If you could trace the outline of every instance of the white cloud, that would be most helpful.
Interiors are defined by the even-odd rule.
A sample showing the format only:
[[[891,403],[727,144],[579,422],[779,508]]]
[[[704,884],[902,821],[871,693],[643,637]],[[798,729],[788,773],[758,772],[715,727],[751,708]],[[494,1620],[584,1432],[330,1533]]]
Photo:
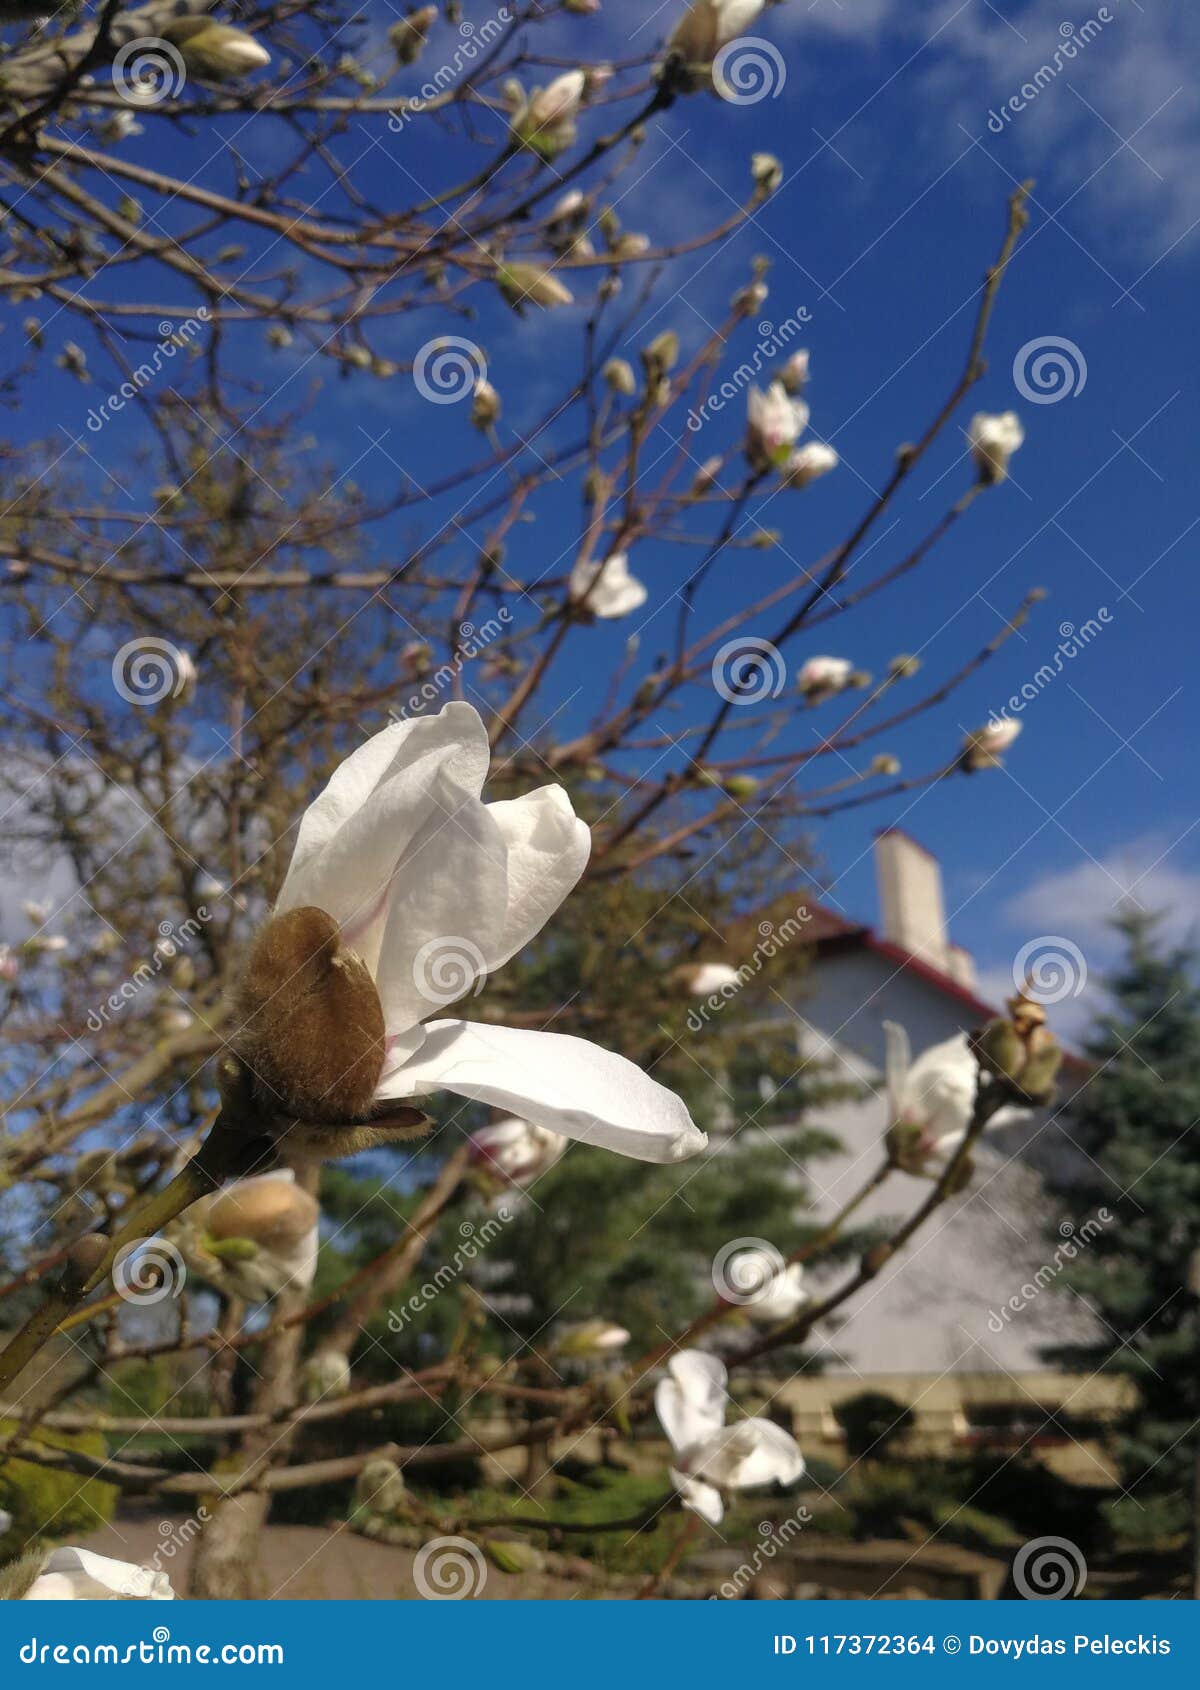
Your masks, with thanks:
[[[887,99],[900,95],[913,109],[913,121],[927,124],[931,111],[957,145],[973,135],[1011,173],[1030,168],[1038,175],[1038,197],[1054,211],[1078,190],[1089,219],[1101,219],[1108,230],[1155,257],[1200,219],[1200,88],[1189,71],[1200,51],[1200,8],[1165,0],[1086,0],[1051,10],[1035,0],[1002,11],[985,0],[942,0],[919,8],[897,0],[818,0],[810,8],[783,8],[778,15],[798,51],[817,33],[867,49],[888,77],[899,70]],[[988,129],[988,119],[1037,79],[1037,92],[1017,110],[1001,116],[1000,134]],[[872,102],[862,121],[879,123],[878,102]]]
[[[1010,955],[990,959],[980,971],[980,995],[998,1005],[1014,989],[1013,969],[1022,947],[1042,940],[1033,957],[1049,958],[1056,951],[1064,955],[1070,968],[1082,978],[1068,947],[1077,947],[1086,971],[1086,983],[1077,996],[1072,992],[1052,1008],[1054,1028],[1069,1042],[1078,1040],[1103,1002],[1103,980],[1122,956],[1122,941],[1110,923],[1124,905],[1160,917],[1156,931],[1163,944],[1184,943],[1200,935],[1200,870],[1180,860],[1178,844],[1168,835],[1144,834],[1112,850],[1102,859],[1083,858],[1068,868],[1047,873],[1001,907],[1000,920],[1014,934]]]

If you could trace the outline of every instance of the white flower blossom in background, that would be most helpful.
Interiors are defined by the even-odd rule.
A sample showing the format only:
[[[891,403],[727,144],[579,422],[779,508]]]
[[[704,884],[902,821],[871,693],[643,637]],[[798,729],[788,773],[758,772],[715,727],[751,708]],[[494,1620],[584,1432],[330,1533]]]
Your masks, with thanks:
[[[963,1141],[974,1112],[980,1066],[963,1032],[925,1050],[914,1063],[906,1028],[888,1020],[884,1024],[886,1043],[885,1073],[891,1132],[895,1135],[900,1165],[909,1173],[936,1174],[946,1165]],[[988,1131],[1024,1120],[1029,1111],[1017,1106],[1007,1106],[996,1111],[987,1122]]]
[[[481,796],[491,757],[486,727],[474,707],[455,700],[433,716],[391,724],[345,760],[303,818],[275,913],[316,907],[339,925],[341,944],[363,964],[377,991],[386,1038],[385,1064],[376,1089],[376,1101],[408,1100],[444,1090],[503,1111],[544,1130],[652,1162],[673,1162],[699,1152],[707,1142],[680,1099],[621,1057],[574,1036],[459,1020],[438,1014],[470,992],[537,935],[580,878],[590,854],[590,835],[561,786],[550,784],[515,799],[485,804]]]
[[[601,562],[578,561],[571,572],[569,589],[571,598],[592,615],[601,619],[614,619],[633,613],[645,603],[648,595],[645,585],[629,572],[627,554],[618,551]]]
[[[694,0],[687,11],[675,24],[668,38],[668,48],[679,53],[688,64],[699,66],[710,65],[722,47],[742,34],[760,16],[766,0]]]
[[[24,1600],[174,1600],[175,1594],[166,1573],[102,1556],[82,1548],[64,1547],[52,1551],[46,1558],[39,1573],[24,1595]]]
[[[810,441],[790,454],[781,468],[781,485],[789,490],[800,490],[837,467],[839,460],[837,451],[823,442]]]
[[[539,87],[527,101],[516,83],[514,87],[519,97],[512,118],[512,134],[524,146],[546,159],[552,158],[572,144],[576,137],[576,119],[586,88],[586,77],[582,69],[563,73],[543,89]]]
[[[232,1182],[219,1192],[192,1206],[170,1230],[190,1270],[219,1289],[252,1302],[267,1302],[288,1287],[306,1293],[315,1278],[319,1246],[319,1206],[313,1197],[296,1184],[292,1169],[279,1169]]]
[[[740,979],[737,969],[727,963],[702,963],[689,970],[687,974],[687,983],[689,991],[694,995],[703,997],[740,984]]]
[[[989,485],[1005,480],[1011,456],[1024,443],[1024,431],[1016,412],[1009,411],[1001,414],[976,413],[972,418],[968,430],[968,442],[982,481]]]
[[[726,1369],[717,1357],[693,1349],[674,1355],[668,1364],[668,1377],[659,1382],[655,1396],[656,1413],[677,1457],[670,1474],[685,1507],[716,1526],[724,1516],[723,1492],[776,1484],[787,1486],[798,1481],[806,1466],[794,1438],[780,1426],[763,1418],[749,1418],[725,1424],[729,1404]]]
[[[830,656],[817,656],[808,659],[802,666],[797,679],[798,690],[811,700],[830,696],[842,690],[848,685],[853,672],[853,665],[849,660]]]
[[[809,410],[805,402],[791,398],[781,381],[773,381],[765,391],[753,386],[749,389],[747,399],[747,457],[752,467],[760,470],[772,467],[783,468],[796,440],[808,422]]]
[[[519,1119],[508,1118],[480,1128],[470,1136],[473,1159],[495,1173],[506,1183],[520,1187],[527,1185],[559,1160],[566,1150],[569,1140],[560,1134]]]
[[[763,1249],[748,1247],[731,1256],[724,1269],[731,1291],[748,1293],[739,1305],[749,1318],[763,1324],[774,1324],[792,1318],[810,1298],[805,1286],[803,1265],[796,1263],[780,1263],[778,1256]]]

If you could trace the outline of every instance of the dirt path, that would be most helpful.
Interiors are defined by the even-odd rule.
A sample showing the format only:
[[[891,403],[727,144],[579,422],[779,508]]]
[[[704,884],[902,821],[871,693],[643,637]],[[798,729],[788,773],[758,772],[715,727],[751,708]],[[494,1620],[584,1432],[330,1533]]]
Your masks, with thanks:
[[[414,1551],[373,1542],[351,1531],[293,1525],[268,1526],[264,1535],[264,1561],[268,1592],[278,1600],[420,1599],[413,1578]],[[193,1523],[179,1519],[119,1519],[83,1540],[85,1547],[116,1558],[159,1567],[168,1574],[179,1596],[186,1593],[188,1564],[195,1547]],[[482,1588],[475,1595],[483,1600],[579,1598],[586,1588],[561,1578],[539,1573],[505,1574],[488,1562]]]

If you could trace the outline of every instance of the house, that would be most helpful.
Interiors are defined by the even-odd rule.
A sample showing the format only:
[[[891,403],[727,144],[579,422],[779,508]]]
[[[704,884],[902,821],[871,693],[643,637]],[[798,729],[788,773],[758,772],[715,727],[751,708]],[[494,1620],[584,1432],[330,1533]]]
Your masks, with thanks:
[[[814,1336],[807,1350],[823,1363],[820,1374],[802,1375],[781,1392],[801,1433],[835,1438],[834,1404],[867,1388],[886,1391],[915,1409],[917,1434],[935,1442],[1056,1440],[1099,1481],[1094,1459],[1047,1414],[1106,1418],[1116,1404],[1115,1385],[1053,1373],[1042,1358],[1042,1346],[1086,1329],[1094,1317],[1057,1281],[1065,1264],[1105,1223],[1099,1214],[1066,1219],[1044,1191],[1043,1174],[1077,1155],[1062,1124],[1087,1067],[1073,1055],[1065,1061],[1057,1106],[985,1135],[974,1152],[975,1173],[967,1189],[946,1202],[903,1249]],[[997,1012],[976,993],[973,959],[948,935],[939,863],[920,843],[893,828],[877,836],[876,857],[881,913],[878,927],[853,923],[820,906],[810,907],[804,933],[815,963],[797,984],[793,1012],[801,1051],[828,1059],[863,1088],[862,1099],[815,1111],[812,1119],[842,1140],[843,1153],[804,1169],[820,1219],[833,1217],[879,1165],[889,1116],[884,1086],[884,1022],[899,1022],[907,1031],[914,1053],[981,1025]],[[930,1181],[896,1172],[855,1211],[855,1222],[905,1218],[928,1196]]]

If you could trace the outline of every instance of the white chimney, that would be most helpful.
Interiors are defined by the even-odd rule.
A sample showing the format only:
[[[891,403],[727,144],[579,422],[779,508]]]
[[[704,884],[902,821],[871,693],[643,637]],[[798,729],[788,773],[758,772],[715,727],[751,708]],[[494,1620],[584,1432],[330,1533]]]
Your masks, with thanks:
[[[940,866],[937,859],[907,835],[894,829],[881,832],[876,838],[876,863],[884,937],[928,964],[961,979],[963,966],[959,956],[952,958],[947,935]]]

